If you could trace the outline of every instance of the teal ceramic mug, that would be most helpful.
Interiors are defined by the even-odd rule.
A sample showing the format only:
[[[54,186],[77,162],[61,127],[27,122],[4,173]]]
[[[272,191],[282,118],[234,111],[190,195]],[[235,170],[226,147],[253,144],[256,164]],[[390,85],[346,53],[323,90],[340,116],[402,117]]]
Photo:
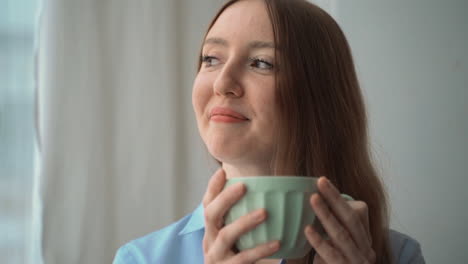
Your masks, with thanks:
[[[281,245],[280,249],[273,255],[268,258],[294,259],[303,257],[310,251],[311,247],[305,236],[304,231],[306,225],[313,224],[315,219],[315,214],[311,208],[309,201],[311,195],[317,191],[317,182],[318,178],[312,177],[286,176],[256,176],[254,177],[239,177],[228,179],[224,188],[239,182],[243,182],[246,186],[247,192],[229,211],[225,217],[225,225],[230,224],[240,217],[256,209],[265,208],[268,214],[267,220],[252,230],[246,233],[237,241],[236,246],[240,251],[256,247],[257,245],[274,240],[279,240]],[[341,195],[347,199],[352,199],[349,195]]]

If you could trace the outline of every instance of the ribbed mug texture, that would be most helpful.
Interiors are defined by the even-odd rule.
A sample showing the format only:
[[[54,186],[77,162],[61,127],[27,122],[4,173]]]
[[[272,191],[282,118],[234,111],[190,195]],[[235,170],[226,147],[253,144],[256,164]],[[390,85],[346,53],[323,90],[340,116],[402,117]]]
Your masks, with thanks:
[[[240,217],[256,209],[265,208],[268,214],[267,220],[252,230],[240,237],[236,245],[239,250],[243,250],[253,248],[260,244],[275,240],[280,240],[281,246],[280,250],[268,258],[280,258],[289,259],[300,258],[304,256],[310,251],[311,247],[304,234],[304,230],[306,225],[314,223],[315,215],[309,204],[309,199],[312,193],[316,192],[316,184],[317,178],[309,177],[287,176],[257,176],[253,177],[246,177],[232,178],[228,180],[225,187],[242,181],[247,187],[247,191],[243,198],[232,207],[225,217],[225,225],[230,224]]]

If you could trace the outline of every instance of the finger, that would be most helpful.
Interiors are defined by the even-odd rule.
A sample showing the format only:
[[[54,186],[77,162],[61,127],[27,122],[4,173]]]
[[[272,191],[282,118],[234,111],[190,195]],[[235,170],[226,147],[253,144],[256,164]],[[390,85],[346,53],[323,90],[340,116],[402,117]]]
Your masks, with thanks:
[[[224,216],[233,205],[242,198],[246,191],[246,187],[244,183],[239,182],[227,187],[206,207],[205,212],[205,217],[208,224],[215,224],[217,228],[221,228],[224,223]]]
[[[231,264],[249,264],[254,263],[259,260],[267,257],[272,255],[280,249],[280,242],[276,240],[277,241],[273,241],[262,244],[254,248],[242,251],[231,258],[229,262]]]
[[[229,209],[245,194],[246,188],[244,184],[239,182],[224,189],[212,202],[208,204],[204,211],[205,221],[205,236],[207,241],[207,245],[210,246],[217,236],[218,233],[224,223],[224,216]]]
[[[205,209],[209,203],[221,192],[225,184],[226,180],[225,171],[221,168],[219,168],[213,175],[210,179],[205,193],[203,199],[203,205]]]
[[[210,179],[205,193],[203,199],[203,203],[205,218],[206,220],[206,208],[217,195],[221,192],[226,180],[224,170],[220,167],[213,175]],[[217,234],[216,230],[212,228],[207,224],[205,223],[206,230],[203,240],[203,248],[205,252],[209,249]]]
[[[370,232],[369,215],[368,211],[368,207],[366,203],[362,201],[349,201],[347,202],[350,206],[357,214],[360,218],[362,222],[367,233],[367,236],[370,246],[372,245],[372,237]]]
[[[357,254],[359,250],[356,245],[347,229],[338,221],[334,215],[330,210],[325,202],[318,193],[314,193],[311,198],[311,204],[317,216],[320,220],[324,228],[332,241],[331,242],[335,248],[339,250],[347,259],[354,261],[360,261],[361,254]]]
[[[356,244],[356,245],[360,246],[360,249],[365,250],[371,246],[369,241],[367,237],[367,232],[365,229],[361,220],[335,187],[329,180],[324,177],[321,177],[318,182],[318,186],[320,193],[327,203],[329,205],[330,209],[336,217],[340,223],[342,223],[350,233],[352,238]]]
[[[316,254],[314,258],[313,264],[326,264],[325,260],[318,254]]]
[[[342,254],[330,244],[330,242],[324,239],[309,225],[305,228],[305,234],[307,239],[316,252],[316,259],[318,254],[324,263],[344,263],[347,261]]]
[[[265,209],[259,209],[244,215],[232,223],[224,227],[219,231],[214,243],[213,242],[212,249],[215,257],[224,256],[226,252],[231,250],[231,249],[235,243],[242,235],[251,230],[263,222],[264,222],[267,217],[267,213]]]

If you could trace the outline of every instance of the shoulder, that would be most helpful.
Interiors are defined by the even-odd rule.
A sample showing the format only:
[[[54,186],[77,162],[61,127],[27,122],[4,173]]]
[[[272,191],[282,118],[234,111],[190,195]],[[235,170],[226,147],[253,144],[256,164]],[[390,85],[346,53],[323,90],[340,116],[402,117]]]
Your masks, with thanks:
[[[425,263],[422,253],[421,247],[418,241],[407,235],[394,230],[389,230],[389,236],[391,247],[393,258],[394,256],[395,263],[400,264],[406,264],[404,263],[413,264],[421,264]]]
[[[191,230],[191,232],[185,232],[190,225],[195,212],[188,215],[166,227],[129,242],[118,249],[113,264],[120,264],[166,263],[185,263],[189,258],[192,260],[203,257],[202,252],[202,242],[204,229]]]

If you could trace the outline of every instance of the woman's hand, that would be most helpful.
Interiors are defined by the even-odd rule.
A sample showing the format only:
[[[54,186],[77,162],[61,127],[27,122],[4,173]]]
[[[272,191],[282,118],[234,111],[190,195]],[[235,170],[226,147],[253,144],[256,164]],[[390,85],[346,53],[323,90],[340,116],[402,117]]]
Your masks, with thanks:
[[[246,186],[240,183],[230,186],[224,190],[223,189],[226,181],[225,172],[220,168],[212,177],[209,182],[203,201],[205,220],[205,233],[203,241],[203,247],[205,264],[251,264],[276,252],[279,248],[279,241],[273,241],[236,254],[232,250],[233,246],[240,236],[264,222],[267,216],[265,209],[256,210],[240,218],[228,225],[224,227],[224,216],[228,211],[246,192]]]
[[[305,233],[308,240],[316,252],[314,260],[314,264],[329,263],[327,264],[344,263],[375,263],[376,257],[374,250],[372,248],[372,240],[369,229],[369,220],[367,204],[361,201],[346,201],[341,195],[334,185],[323,176],[317,181],[318,189],[320,194],[316,193],[311,196],[310,201],[312,208],[319,219],[330,239],[323,238],[312,226],[306,227]]]

